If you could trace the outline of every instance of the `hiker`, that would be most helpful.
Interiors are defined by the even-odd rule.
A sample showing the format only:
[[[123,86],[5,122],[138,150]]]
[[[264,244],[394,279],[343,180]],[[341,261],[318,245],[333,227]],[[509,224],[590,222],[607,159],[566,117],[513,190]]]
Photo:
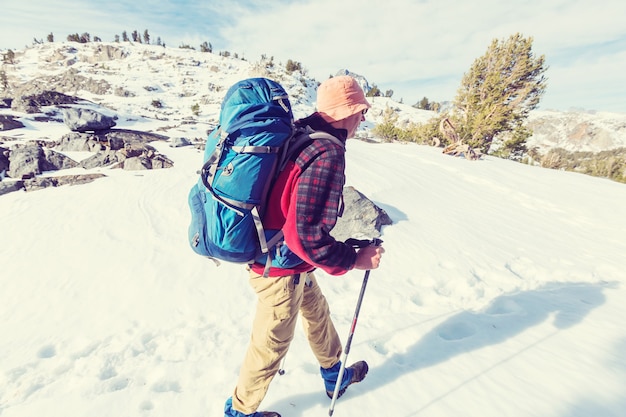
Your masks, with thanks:
[[[368,270],[378,268],[384,248],[377,246],[369,246],[356,250],[352,246],[334,239],[329,233],[335,225],[338,217],[345,178],[345,147],[329,140],[312,140],[290,160],[279,176],[270,194],[263,222],[265,229],[283,229],[285,244],[279,249],[299,258],[296,266],[287,269],[271,267],[267,278],[263,276],[266,265],[260,261],[250,266],[250,284],[259,297],[250,341],[233,395],[225,403],[225,417],[279,417],[278,413],[257,411],[293,339],[298,313],[300,313],[310,346],[319,363],[326,393],[332,399],[341,364],[342,345],[330,316],[329,307],[313,273],[314,269],[319,268],[331,275],[341,275],[353,269]],[[337,76],[327,80],[320,85],[317,92],[317,112],[295,122],[297,128],[326,132],[344,142],[354,136],[367,111],[371,107],[356,80],[349,76]],[[367,362],[361,361],[346,368],[342,379],[340,394],[351,384],[362,381],[368,370]]]

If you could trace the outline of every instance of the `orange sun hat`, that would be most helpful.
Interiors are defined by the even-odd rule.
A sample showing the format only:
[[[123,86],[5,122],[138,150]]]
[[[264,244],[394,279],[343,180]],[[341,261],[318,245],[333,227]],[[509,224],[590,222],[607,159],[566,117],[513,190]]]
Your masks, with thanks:
[[[317,91],[317,110],[323,117],[336,121],[344,119],[371,107],[370,103],[366,100],[365,95],[361,87],[353,77],[346,75],[329,78],[321,83]]]

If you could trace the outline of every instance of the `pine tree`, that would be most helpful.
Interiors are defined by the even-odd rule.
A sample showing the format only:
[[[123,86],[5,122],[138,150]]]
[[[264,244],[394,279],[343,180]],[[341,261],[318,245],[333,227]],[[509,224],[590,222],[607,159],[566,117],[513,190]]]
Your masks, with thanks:
[[[504,132],[513,132],[518,142],[516,147],[520,147],[519,138],[527,136],[522,125],[531,110],[536,108],[547,86],[545,75],[544,56],[535,57],[532,51],[532,37],[526,38],[518,33],[504,40],[493,40],[485,55],[475,60],[468,73],[464,75],[454,103],[457,112],[454,117],[458,135],[467,144],[487,153],[495,136]]]
[[[4,70],[0,70],[0,86],[4,92],[5,91],[8,90],[9,85],[8,81],[8,77],[5,71]]]
[[[14,64],[15,62],[15,53],[10,49],[9,48],[5,54],[4,54],[3,58],[3,62],[7,63],[8,64]]]

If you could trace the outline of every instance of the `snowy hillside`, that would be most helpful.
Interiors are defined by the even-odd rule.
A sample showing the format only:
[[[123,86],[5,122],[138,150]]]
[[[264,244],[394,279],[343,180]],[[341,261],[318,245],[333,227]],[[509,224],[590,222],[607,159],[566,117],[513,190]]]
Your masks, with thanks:
[[[386,251],[379,269],[372,271],[348,361],[367,360],[371,369],[366,380],[350,388],[335,406],[335,417],[425,416],[432,417],[623,417],[626,413],[626,327],[626,255],[626,185],[604,179],[529,166],[491,157],[475,162],[443,155],[440,149],[410,144],[385,144],[351,140],[347,146],[347,182],[385,209],[395,223],[382,229]],[[107,176],[88,184],[0,195],[0,417],[128,417],[219,416],[234,387],[249,335],[255,300],[243,266],[224,264],[218,267],[193,253],[185,240],[189,218],[186,197],[203,156],[192,146],[172,148],[167,141],[152,144],[175,163],[173,168],[143,171],[97,169]],[[102,105],[118,115],[118,128],[165,132],[169,136],[202,137],[217,117],[220,96],[231,82],[255,73],[252,64],[187,50],[120,46],[125,59],[93,59],[93,46],[45,45],[19,51],[11,82],[32,80],[35,75],[63,78],[70,86],[80,81],[69,69],[109,84],[111,93],[99,94],[85,90],[70,92]],[[279,411],[285,417],[327,416],[329,404],[315,360],[299,327],[285,363],[286,374],[275,378],[261,409]],[[342,340],[348,334],[363,275],[355,270],[339,278],[317,273]],[[20,118],[27,127],[3,132],[7,142],[35,139],[55,140],[69,131],[62,123],[24,114]],[[284,81],[295,99],[298,116],[311,112],[314,83],[284,73]],[[372,113],[385,108],[387,99],[375,99]],[[193,104],[200,103],[200,115],[193,115]],[[418,118],[425,113],[408,108]],[[104,83],[88,84],[94,91]]]
[[[30,92],[37,88],[51,88],[89,100],[111,109],[119,117],[121,125],[132,124],[137,120],[158,122],[156,127],[172,136],[179,135],[204,138],[206,129],[217,123],[220,102],[226,89],[236,81],[246,77],[270,75],[280,81],[290,94],[296,117],[304,116],[313,111],[317,81],[299,73],[287,74],[284,63],[267,60],[260,62],[250,62],[192,50],[140,44],[116,43],[91,43],[83,44],[66,42],[34,45],[24,50],[15,51],[15,64],[6,64],[2,66],[12,90],[3,96],[13,96]],[[598,151],[626,146],[626,114],[546,111],[533,111],[528,123],[535,132],[528,145],[544,150],[554,147],[561,147],[571,151],[580,150]],[[374,106],[360,134],[368,135],[367,130],[382,120],[385,109],[390,106],[397,111],[400,121],[425,122],[435,113],[416,109],[407,104],[398,103],[388,98],[378,97],[371,100]],[[191,108],[199,104],[199,114],[195,115]],[[0,108],[0,114],[11,114],[9,110]],[[26,117],[30,124],[34,119]]]

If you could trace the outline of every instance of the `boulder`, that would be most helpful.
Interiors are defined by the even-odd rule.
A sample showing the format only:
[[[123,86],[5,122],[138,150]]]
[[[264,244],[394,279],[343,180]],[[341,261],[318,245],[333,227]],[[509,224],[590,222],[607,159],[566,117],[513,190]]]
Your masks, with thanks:
[[[48,149],[44,149],[45,159],[43,170],[46,171],[53,171],[73,168],[78,166],[78,163],[64,154]]]
[[[8,115],[0,115],[0,131],[4,131],[9,130],[21,128],[26,127],[20,121],[15,119],[14,116]]]
[[[70,158],[64,155],[49,149],[44,149],[40,143],[26,143],[28,144],[14,146],[9,152],[9,165],[8,174],[11,178],[18,179],[32,178],[40,174],[45,171],[52,171],[76,167],[78,164]]]
[[[96,135],[92,133],[85,133],[73,132],[63,136],[56,144],[55,149],[62,152],[97,152],[105,149],[105,146],[100,142],[100,138]]]
[[[64,122],[72,131],[77,132],[96,131],[107,130],[116,125],[114,117],[110,117],[90,109],[80,108],[67,108],[63,110],[63,118]]]
[[[390,225],[393,223],[391,219],[385,211],[376,205],[364,195],[351,186],[346,186],[343,190],[343,197],[344,207],[342,215],[338,220],[336,225],[330,233],[336,240],[344,241],[350,238],[361,239],[371,239],[379,237],[383,225]]]
[[[175,148],[187,146],[191,146],[191,143],[187,138],[183,137],[177,137],[171,139],[169,146]]]
[[[27,178],[31,178],[36,175],[41,174],[45,165],[45,153],[43,147],[39,144],[27,144],[23,145],[16,145],[10,150],[9,157],[9,168],[8,175],[12,178],[16,179]]]

